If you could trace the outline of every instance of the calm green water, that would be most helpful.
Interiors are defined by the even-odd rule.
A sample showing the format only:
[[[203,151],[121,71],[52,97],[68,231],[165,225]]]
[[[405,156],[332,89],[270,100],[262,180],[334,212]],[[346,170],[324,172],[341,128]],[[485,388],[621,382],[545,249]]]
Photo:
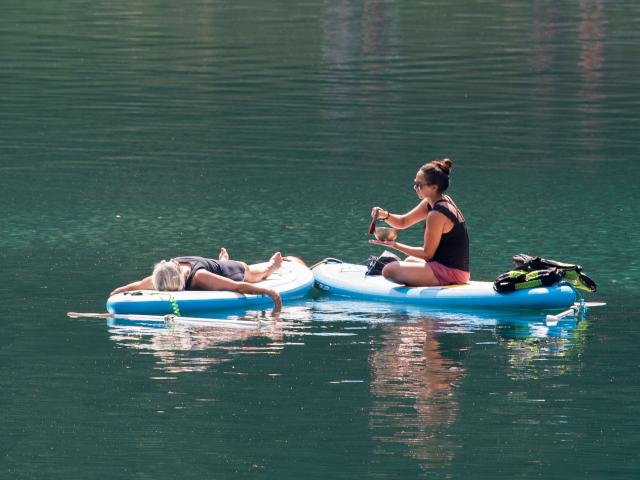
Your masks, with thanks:
[[[0,258],[2,263],[0,365],[0,478],[112,478],[637,478],[640,473],[640,365],[638,358],[640,216],[638,212],[640,89],[640,4],[632,0],[534,1],[185,1],[108,0],[95,2],[3,1],[0,23]],[[224,244],[235,258],[258,262],[278,249],[313,263],[329,255],[357,263],[378,251],[366,243],[370,207],[376,204],[400,213],[416,202],[410,183],[419,164],[443,155],[455,160],[451,193],[464,212],[470,228],[473,278],[491,279],[510,266],[510,255],[523,252],[581,263],[601,288],[591,299],[608,302],[581,321],[545,327],[541,315],[429,314],[410,308],[341,301],[317,294],[285,306],[282,325],[259,332],[181,326],[162,328],[66,318],[67,310],[101,312],[111,288],[146,274],[156,260],[181,254],[215,255]],[[406,243],[419,242],[420,230],[401,233]]]

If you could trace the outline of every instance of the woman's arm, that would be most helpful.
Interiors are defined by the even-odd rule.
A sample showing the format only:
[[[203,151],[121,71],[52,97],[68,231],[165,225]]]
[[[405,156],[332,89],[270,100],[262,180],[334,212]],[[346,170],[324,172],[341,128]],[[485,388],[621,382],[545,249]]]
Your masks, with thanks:
[[[192,289],[203,290],[223,290],[232,291],[244,294],[267,295],[274,301],[274,312],[280,312],[282,305],[281,297],[278,293],[271,289],[264,288],[248,282],[238,282],[222,276],[200,269],[194,275],[191,285]]]
[[[424,198],[419,204],[410,211],[404,214],[393,214],[379,207],[374,207],[371,214],[373,218],[377,213],[378,218],[384,221],[391,226],[398,229],[405,229],[425,219],[428,213],[428,201]]]
[[[148,276],[141,280],[134,282],[128,284],[117,288],[110,293],[110,296],[127,291],[153,289],[152,277]]]
[[[282,301],[280,295],[274,290],[261,287],[257,286],[257,285],[245,282],[237,282],[237,288],[234,290],[240,293],[247,294],[251,294],[266,295],[270,297],[274,303],[274,307],[273,312],[280,312],[282,307]]]
[[[424,249],[420,247],[413,247],[400,243],[393,241],[388,241],[370,240],[369,243],[373,244],[386,246],[399,251],[407,255],[426,260],[429,260],[425,258]]]
[[[370,243],[384,245],[397,250],[408,255],[428,261],[432,259],[437,249],[441,239],[446,220],[445,216],[432,211],[427,217],[427,226],[425,230],[424,243],[422,247],[413,247],[393,241],[385,241],[371,240]]]

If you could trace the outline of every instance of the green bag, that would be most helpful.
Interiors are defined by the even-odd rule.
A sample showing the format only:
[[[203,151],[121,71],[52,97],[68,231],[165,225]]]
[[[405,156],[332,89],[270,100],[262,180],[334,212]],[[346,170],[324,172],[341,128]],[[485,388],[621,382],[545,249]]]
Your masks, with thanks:
[[[494,289],[500,293],[506,293],[524,289],[546,286],[550,286],[562,280],[563,274],[558,268],[548,268],[546,269],[528,271],[524,269],[517,269],[505,272],[497,277],[494,283]]]
[[[560,281],[566,282],[578,289],[593,292],[597,291],[597,284],[582,271],[582,267],[578,265],[544,259],[540,257],[535,257],[525,254],[518,254],[513,256],[513,260],[516,265],[516,269],[508,271],[498,276],[494,283],[494,289],[501,293],[542,286],[550,286]]]
[[[576,264],[572,264],[546,259],[539,257],[534,257],[524,254],[518,254],[513,256],[513,261],[519,269],[524,269],[528,271],[544,268],[556,268],[563,272],[563,276],[562,280],[571,284],[578,289],[593,292],[597,292],[597,286],[595,282],[582,271],[582,267]]]

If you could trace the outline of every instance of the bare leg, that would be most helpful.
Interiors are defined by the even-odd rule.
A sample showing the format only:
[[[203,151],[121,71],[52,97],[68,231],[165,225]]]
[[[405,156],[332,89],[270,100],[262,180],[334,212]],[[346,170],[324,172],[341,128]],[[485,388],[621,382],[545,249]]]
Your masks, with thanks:
[[[259,264],[247,265],[245,269],[245,276],[244,281],[250,283],[255,283],[264,280],[281,266],[283,260],[280,252],[276,252],[266,264]]]
[[[220,250],[219,255],[219,260],[224,261],[229,260],[229,255],[227,251],[223,246]]]
[[[441,285],[427,262],[420,263],[412,261],[406,262],[402,262],[393,262],[386,265],[382,271],[382,275],[386,278],[397,283],[409,286],[436,286]]]

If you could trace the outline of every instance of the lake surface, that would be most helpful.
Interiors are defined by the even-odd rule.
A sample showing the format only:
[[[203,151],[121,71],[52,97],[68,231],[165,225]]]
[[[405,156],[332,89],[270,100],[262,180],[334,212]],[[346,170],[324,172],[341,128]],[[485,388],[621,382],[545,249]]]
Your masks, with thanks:
[[[0,479],[136,478],[639,478],[640,468],[640,367],[639,234],[640,4],[631,0],[533,1],[215,1],[157,2],[139,0],[3,2],[0,24],[0,238],[2,325],[0,344]],[[316,293],[284,306],[281,324],[256,331],[177,325],[162,327],[92,319],[68,319],[67,311],[102,312],[110,289],[146,275],[157,260],[184,254],[215,256],[222,245],[235,257],[251,262],[267,259],[276,250],[303,258],[310,265],[329,256],[357,263],[380,251],[366,242],[370,208],[376,204],[399,214],[416,205],[411,183],[420,164],[446,155],[455,161],[450,192],[466,216],[471,238],[472,278],[490,280],[511,266],[511,255],[527,253],[581,264],[600,289],[586,299],[608,302],[582,319],[546,326],[542,314],[430,313],[409,307],[346,301]],[[419,244],[419,227],[400,233],[404,243]],[[233,313],[253,319],[264,312]]]

